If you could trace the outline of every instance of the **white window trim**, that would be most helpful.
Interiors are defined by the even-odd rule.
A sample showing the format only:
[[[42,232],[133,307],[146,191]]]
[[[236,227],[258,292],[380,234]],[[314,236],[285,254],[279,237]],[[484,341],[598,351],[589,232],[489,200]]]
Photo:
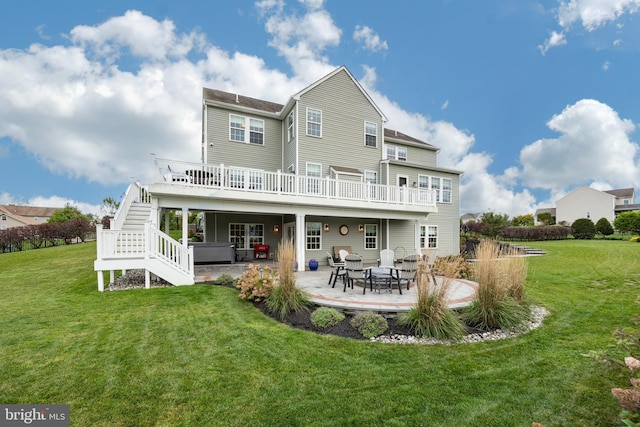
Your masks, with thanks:
[[[322,224],[319,222],[312,221],[314,222],[306,222],[305,227],[305,247],[307,251],[321,251],[323,247],[322,242]],[[316,224],[319,231],[318,236],[313,235],[313,236],[309,234],[309,225]],[[318,238],[318,248],[309,248],[309,237]]]
[[[365,170],[364,173],[364,181],[366,182],[370,182],[367,178],[367,176],[368,174],[372,174],[374,178],[374,181],[370,183],[375,184],[379,183],[378,182],[378,175],[377,171],[369,170]]]
[[[407,148],[405,147],[401,147],[389,144],[385,144],[385,158],[389,160],[407,161],[408,153]],[[401,149],[404,153],[404,157],[400,157],[399,152]],[[393,149],[393,154],[390,156],[388,151],[389,149]]]
[[[287,117],[287,132],[288,142],[290,142],[295,139],[295,117],[294,110],[292,110]]]
[[[364,224],[363,241],[363,247],[365,251],[370,250],[378,250],[379,242],[379,233],[378,224]],[[374,227],[375,229],[375,246],[372,248],[367,248],[367,227]]]
[[[437,176],[432,176],[424,174],[418,174],[418,187],[424,189],[433,190],[432,186],[432,179],[436,178],[440,180],[440,185],[436,197],[436,202],[440,203],[453,204],[453,180],[450,178],[441,177]],[[449,197],[450,201],[444,201],[443,192],[444,194],[444,182],[445,180],[450,183]],[[420,185],[420,177],[426,177],[428,187],[424,187]]]
[[[439,245],[439,240],[438,225],[428,224],[424,225],[420,225],[420,238],[422,238],[422,233],[424,229],[424,241],[420,243],[421,249],[438,249]],[[429,228],[435,229],[435,247],[429,247]]]
[[[253,249],[250,246],[251,237],[250,232],[251,226],[255,226],[259,225],[262,226],[262,236],[253,236],[261,238],[259,244],[264,244],[265,238],[266,228],[263,223],[237,223],[233,222],[228,224],[228,230],[229,242],[233,241],[231,232],[231,225],[239,225],[243,226],[243,235],[238,237],[242,238],[243,247],[239,247],[236,245],[236,250],[245,250],[247,251]]]
[[[315,137],[318,138],[322,138],[323,132],[323,125],[322,127],[323,115],[322,110],[310,107],[306,107],[305,124],[306,122],[305,131],[307,136]],[[318,135],[313,135],[309,133],[309,123],[318,124],[320,128],[320,134]],[[319,122],[311,122],[309,119],[309,111],[311,110],[319,112],[320,120]]]
[[[378,128],[377,123],[368,121],[364,121],[364,140],[363,142],[365,147],[373,148],[377,148],[378,146]],[[367,142],[367,136],[371,136],[375,137],[375,144],[373,145],[368,145]],[[367,126],[372,124],[375,129],[375,134],[368,133],[367,130]]]
[[[241,115],[239,114],[229,113],[229,124],[228,126],[229,132],[228,136],[230,141],[235,142],[248,144],[258,146],[264,146],[266,138],[266,125],[265,120],[253,117]],[[231,127],[232,120],[232,116],[241,117],[244,119],[244,140],[242,141],[232,138]],[[252,132],[262,134],[262,143],[260,144],[253,143],[249,140]],[[252,131],[251,128],[251,120],[262,122],[262,132]]]

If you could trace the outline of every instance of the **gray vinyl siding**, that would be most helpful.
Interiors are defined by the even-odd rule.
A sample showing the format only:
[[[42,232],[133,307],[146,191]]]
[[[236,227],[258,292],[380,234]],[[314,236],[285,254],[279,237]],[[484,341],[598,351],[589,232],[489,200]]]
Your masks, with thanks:
[[[307,161],[323,164],[322,176],[329,175],[329,166],[337,166],[378,171],[381,158],[383,137],[382,118],[374,107],[347,74],[344,70],[303,94],[300,99],[297,120],[299,140],[299,162],[298,169],[302,175],[306,173],[305,166]],[[322,110],[322,137],[306,136],[306,115],[307,107]],[[377,146],[373,148],[364,145],[364,126],[366,120],[377,124]]]
[[[295,122],[294,127],[294,138],[289,141],[288,136],[287,122],[288,116],[291,111],[286,111],[288,112],[284,115],[283,124],[283,155],[282,172],[289,173],[289,166],[293,164],[297,172],[296,157],[296,150],[297,140],[295,136],[300,130],[298,129],[299,123],[296,117],[296,103],[291,110],[294,111],[294,118]]]
[[[384,144],[399,147],[403,147],[407,149],[407,157],[406,162],[409,163],[419,164],[425,167],[436,167],[437,163],[436,161],[437,153],[435,150],[413,146],[414,145],[406,145],[400,142],[391,141],[387,139]],[[386,157],[386,147],[385,149],[385,159]]]
[[[207,212],[205,215],[205,241],[210,242],[229,242],[229,223],[264,224],[264,243],[270,246],[269,252],[275,254],[278,244],[282,236],[282,229],[277,234],[273,230],[275,224],[281,227],[281,216],[250,214],[226,213],[219,213]],[[238,250],[239,259],[245,258],[247,260],[253,259],[253,250],[245,249],[247,250]]]
[[[268,171],[275,171],[282,168],[282,124],[280,120],[242,112],[238,112],[220,108],[208,107],[207,114],[207,136],[206,146],[208,163],[213,164],[223,164],[227,166],[235,166],[260,169]],[[229,140],[229,117],[230,113],[264,120],[265,124],[264,135],[264,145],[250,144]]]

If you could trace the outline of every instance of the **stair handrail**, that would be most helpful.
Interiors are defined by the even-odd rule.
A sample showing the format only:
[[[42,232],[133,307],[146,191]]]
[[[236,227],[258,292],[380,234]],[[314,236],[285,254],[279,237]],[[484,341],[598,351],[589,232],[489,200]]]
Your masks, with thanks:
[[[133,181],[127,189],[116,213],[113,219],[111,219],[110,228],[114,230],[118,230],[122,228],[126,219],[127,213],[133,203],[150,203],[150,197],[145,187],[144,187],[137,181]]]
[[[147,236],[147,252],[148,256],[159,260],[172,267],[190,275],[194,277],[195,271],[194,266],[193,247],[187,247],[172,238],[168,235],[152,225],[151,221],[145,222],[145,232]]]

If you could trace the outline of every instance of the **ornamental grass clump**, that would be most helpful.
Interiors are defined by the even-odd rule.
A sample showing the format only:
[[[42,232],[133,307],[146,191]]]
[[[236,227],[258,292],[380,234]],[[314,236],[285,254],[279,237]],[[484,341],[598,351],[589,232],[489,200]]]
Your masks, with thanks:
[[[481,242],[476,249],[475,279],[478,284],[477,298],[468,306],[464,308],[461,313],[463,321],[467,324],[482,330],[503,329],[510,329],[523,325],[530,314],[530,310],[525,302],[524,285],[527,273],[527,261],[514,250],[506,249],[502,255],[499,243],[489,239]]]
[[[262,268],[258,265],[250,264],[248,268],[238,280],[236,287],[240,290],[239,297],[242,299],[255,302],[265,301],[272,293],[276,285],[276,272],[267,266]]]
[[[294,266],[295,266],[295,247],[291,241],[286,241],[278,244],[278,282],[266,301],[267,307],[271,313],[283,318],[290,312],[298,312],[307,309],[310,304],[310,300],[308,294],[304,291],[296,286]]]
[[[465,327],[457,313],[449,308],[447,294],[453,278],[455,278],[460,269],[460,263],[466,262],[460,257],[454,257],[448,263],[440,265],[440,272],[443,276],[438,279],[430,272],[425,262],[419,262],[416,280],[418,295],[416,305],[398,319],[400,324],[408,325],[415,334],[422,337],[430,337],[438,339],[456,339],[462,337],[465,332]]]

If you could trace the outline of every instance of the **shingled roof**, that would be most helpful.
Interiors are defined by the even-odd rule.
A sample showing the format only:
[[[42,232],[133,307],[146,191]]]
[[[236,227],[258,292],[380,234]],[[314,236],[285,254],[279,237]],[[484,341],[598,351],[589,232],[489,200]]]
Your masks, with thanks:
[[[619,198],[629,198],[633,197],[634,193],[634,188],[626,188],[624,189],[617,189],[605,191],[607,193]]]
[[[224,91],[206,88],[203,88],[203,99],[230,104],[242,107],[273,113],[279,113],[284,107],[284,105],[245,96]]]
[[[385,139],[388,138],[395,139],[401,141],[410,142],[415,143],[422,144],[433,147],[432,145],[403,133],[389,128],[385,128],[384,133]]]

